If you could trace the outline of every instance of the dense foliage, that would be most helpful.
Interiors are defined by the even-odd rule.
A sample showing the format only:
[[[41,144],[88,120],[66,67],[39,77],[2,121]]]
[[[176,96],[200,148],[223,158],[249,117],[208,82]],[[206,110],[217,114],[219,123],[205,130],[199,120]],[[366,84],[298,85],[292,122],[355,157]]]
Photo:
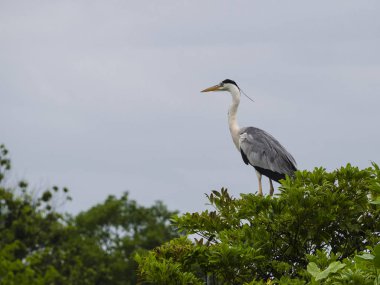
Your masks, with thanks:
[[[375,163],[369,168],[362,170],[348,165],[330,173],[322,168],[317,168],[313,171],[298,171],[294,179],[287,178],[282,184],[279,195],[275,197],[263,197],[252,194],[241,194],[239,198],[231,197],[226,189],[211,192],[207,197],[213,209],[197,213],[189,213],[176,217],[172,220],[180,232],[185,232],[187,236],[174,239],[164,244],[145,255],[136,255],[142,279],[157,284],[380,284],[380,212],[378,196],[380,192],[380,169]]]
[[[31,191],[26,182],[19,182],[17,187],[6,186],[4,181],[11,166],[7,151],[2,144],[0,150],[0,284],[12,285],[61,284],[137,284],[136,271],[137,265],[133,258],[136,252],[143,252],[158,246],[166,241],[178,236],[169,225],[169,218],[176,213],[168,210],[162,203],[158,202],[150,207],[144,207],[129,199],[127,193],[118,198],[110,195],[105,202],[75,216],[58,213],[55,207],[69,198],[67,189],[55,187],[41,192]]]
[[[317,168],[312,171],[298,171],[294,179],[283,180],[277,197],[263,197],[252,194],[242,194],[237,198],[231,196],[225,188],[206,195],[211,208],[202,212],[177,215],[159,202],[150,207],[142,207],[128,197],[127,192],[120,197],[110,196],[102,203],[74,216],[58,212],[56,206],[70,199],[67,188],[53,187],[45,191],[31,191],[26,182],[22,181],[11,187],[5,183],[11,165],[6,148],[0,145],[0,284],[112,284],[313,284],[380,284],[380,169],[374,162],[371,167],[361,170],[349,164],[330,173],[322,168]],[[171,218],[176,230],[169,223]]]

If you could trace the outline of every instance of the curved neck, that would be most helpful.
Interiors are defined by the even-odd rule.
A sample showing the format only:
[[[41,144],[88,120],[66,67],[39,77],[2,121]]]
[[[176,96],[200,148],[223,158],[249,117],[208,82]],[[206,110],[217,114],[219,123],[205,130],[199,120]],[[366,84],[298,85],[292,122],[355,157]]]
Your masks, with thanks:
[[[239,150],[240,146],[239,145],[239,132],[240,128],[237,122],[237,112],[240,101],[240,90],[236,87],[235,87],[230,90],[229,90],[232,96],[232,103],[229,109],[228,116],[228,120],[230,132],[234,143],[238,150]]]

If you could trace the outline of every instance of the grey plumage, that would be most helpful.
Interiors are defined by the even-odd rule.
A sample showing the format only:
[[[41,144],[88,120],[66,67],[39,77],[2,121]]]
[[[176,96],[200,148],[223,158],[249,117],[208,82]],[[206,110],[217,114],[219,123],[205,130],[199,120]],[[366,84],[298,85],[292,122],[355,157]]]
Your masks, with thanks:
[[[281,179],[285,179],[285,175],[292,176],[297,169],[295,160],[291,154],[272,136],[268,133],[258,128],[253,127],[241,128],[239,133],[240,137],[239,140],[240,150],[244,162],[253,166],[260,173],[277,182]]]

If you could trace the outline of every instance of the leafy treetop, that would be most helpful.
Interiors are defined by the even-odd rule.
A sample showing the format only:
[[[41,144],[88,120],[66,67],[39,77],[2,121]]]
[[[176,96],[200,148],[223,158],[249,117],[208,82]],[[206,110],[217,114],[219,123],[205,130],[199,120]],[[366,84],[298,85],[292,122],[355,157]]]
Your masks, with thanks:
[[[180,232],[186,233],[187,237],[175,239],[157,248],[146,256],[138,255],[136,258],[140,265],[140,274],[145,280],[160,284],[245,284],[275,284],[318,284],[326,279],[329,275],[333,276],[349,270],[356,272],[361,269],[352,267],[357,265],[354,261],[358,252],[367,253],[380,242],[380,210],[377,204],[377,197],[380,192],[380,169],[375,163],[369,168],[361,170],[349,164],[330,173],[322,168],[317,168],[312,171],[297,171],[295,178],[283,180],[278,197],[263,197],[252,194],[241,194],[239,198],[231,197],[226,189],[211,192],[206,198],[214,209],[196,213],[187,213],[172,220]],[[363,279],[372,282],[377,274],[374,267],[369,267],[372,273]],[[192,243],[188,237],[195,234],[199,236]],[[339,282],[335,279],[327,279],[333,282]],[[373,256],[379,256],[375,250]],[[346,276],[350,280],[355,277]]]

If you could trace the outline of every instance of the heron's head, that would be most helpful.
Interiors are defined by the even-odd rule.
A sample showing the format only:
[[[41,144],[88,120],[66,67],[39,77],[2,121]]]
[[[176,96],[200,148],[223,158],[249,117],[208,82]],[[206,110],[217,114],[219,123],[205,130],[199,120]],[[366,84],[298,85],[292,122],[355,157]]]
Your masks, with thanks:
[[[230,91],[230,92],[237,88],[239,91],[240,89],[234,80],[226,79],[224,80],[218,84],[205,89],[200,92],[220,91]]]

